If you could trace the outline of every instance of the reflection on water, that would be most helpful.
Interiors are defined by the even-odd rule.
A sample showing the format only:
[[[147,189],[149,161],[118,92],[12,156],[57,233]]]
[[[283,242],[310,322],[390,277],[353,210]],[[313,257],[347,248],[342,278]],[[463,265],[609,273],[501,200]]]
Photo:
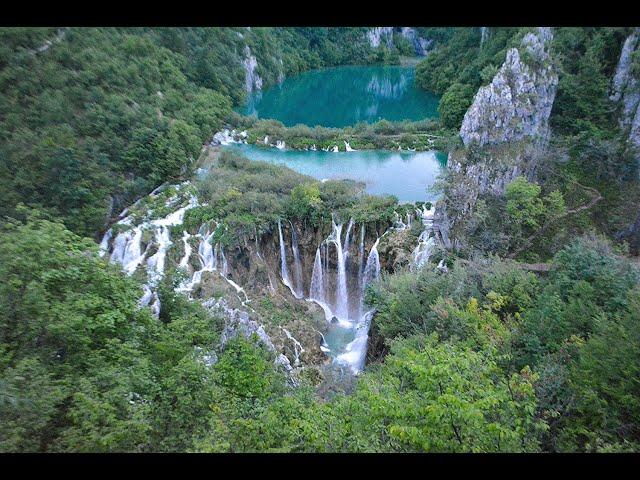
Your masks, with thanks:
[[[349,179],[364,182],[368,193],[380,195],[390,194],[396,196],[400,202],[433,201],[437,198],[433,192],[428,192],[427,188],[432,186],[437,176],[446,165],[446,154],[437,151],[419,152],[398,152],[374,150],[362,150],[351,152],[337,152],[281,150],[274,148],[266,148],[245,144],[233,144],[223,148],[237,152],[250,159],[276,164],[281,164],[301,173],[320,180],[329,179]]]
[[[261,92],[259,91],[249,96],[246,104],[239,109],[240,113],[266,118],[277,119],[287,126],[302,124],[311,126],[342,127],[356,124],[361,121],[371,123],[384,118],[391,121],[410,120],[418,120],[437,117],[437,109],[439,97],[417,88],[414,83],[414,69],[410,67],[392,66],[346,66],[306,72],[297,76],[286,79],[280,84]]]

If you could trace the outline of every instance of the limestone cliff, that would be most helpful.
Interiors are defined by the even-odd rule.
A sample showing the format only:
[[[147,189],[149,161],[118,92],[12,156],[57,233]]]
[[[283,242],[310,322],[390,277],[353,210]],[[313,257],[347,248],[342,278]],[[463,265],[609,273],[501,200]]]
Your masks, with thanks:
[[[612,92],[610,97],[612,101],[619,102],[621,110],[620,120],[620,127],[627,135],[629,146],[636,150],[636,159],[640,162],[640,112],[638,108],[640,101],[640,81],[637,66],[634,71],[634,56],[640,55],[640,28],[636,28],[632,34],[625,41],[621,54],[613,81]]]
[[[506,186],[519,175],[533,180],[537,173],[540,155],[544,150],[549,134],[548,122],[557,89],[558,77],[550,57],[550,44],[553,36],[550,28],[539,28],[523,37],[520,47],[509,49],[505,61],[489,85],[480,88],[464,118],[460,132],[464,147],[450,153],[447,170],[448,184],[445,190],[443,200],[437,205],[434,228],[439,238],[446,248],[460,249],[464,247],[463,234],[465,223],[473,212],[479,195],[504,195]]]
[[[394,27],[373,27],[366,32],[366,37],[371,48],[378,49],[382,44],[389,48],[394,48]],[[417,56],[425,56],[433,44],[432,40],[420,36],[417,30],[411,27],[398,27],[397,32],[411,43]]]
[[[541,28],[535,33],[529,33],[523,38],[520,50],[513,48],[507,52],[506,59],[490,84],[479,89],[470,108],[465,114],[460,133],[463,143],[467,146],[473,142],[480,146],[520,140],[526,137],[534,137],[545,136],[548,129],[548,121],[555,96],[558,79],[551,62],[548,50],[552,34],[549,28]]]
[[[637,66],[634,70],[634,56],[640,56],[640,28],[636,28],[630,36],[625,40],[612,84],[612,89],[610,99],[619,104],[620,110],[619,124],[627,139],[628,145],[634,153],[636,161],[640,164],[640,108],[640,82],[638,68],[638,60],[635,60]],[[616,234],[617,240],[625,240],[629,242],[632,250],[636,252],[640,250],[640,209],[634,221],[624,230]]]
[[[245,46],[244,53],[244,58],[242,62],[245,72],[245,88],[248,93],[262,89],[263,81],[256,71],[258,64],[256,57],[253,55],[249,46]]]

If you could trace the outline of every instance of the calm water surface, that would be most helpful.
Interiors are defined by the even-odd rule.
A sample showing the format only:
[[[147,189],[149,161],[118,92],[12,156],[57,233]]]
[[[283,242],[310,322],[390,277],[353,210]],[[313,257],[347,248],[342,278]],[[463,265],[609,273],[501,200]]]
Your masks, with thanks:
[[[401,202],[432,201],[436,200],[436,194],[426,191],[434,182],[437,176],[446,166],[446,154],[437,151],[417,152],[399,152],[376,150],[362,150],[351,152],[336,152],[283,150],[246,144],[234,144],[224,147],[253,160],[265,161],[269,163],[284,165],[298,172],[320,180],[327,179],[349,179],[364,182],[368,193],[381,195],[388,194],[395,195]]]
[[[340,127],[350,126],[362,121],[372,123],[382,119],[393,121],[409,120],[413,121],[437,117],[439,97],[416,87],[414,83],[414,68],[399,66],[344,66],[311,71],[285,79],[282,83],[250,96],[246,104],[238,109],[239,113],[265,118],[277,119],[287,126],[302,124],[311,126]]]

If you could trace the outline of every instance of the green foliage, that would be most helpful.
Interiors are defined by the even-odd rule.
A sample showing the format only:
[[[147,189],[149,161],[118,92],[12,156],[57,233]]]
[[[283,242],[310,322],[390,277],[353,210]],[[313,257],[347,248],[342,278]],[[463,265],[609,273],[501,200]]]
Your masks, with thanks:
[[[111,216],[160,184],[189,172],[203,145],[222,125],[222,121],[245,96],[245,72],[242,64],[247,46],[258,59],[258,72],[267,87],[283,76],[322,66],[376,61],[376,54],[366,40],[364,28],[225,28],[5,28],[0,30],[0,85],[2,93],[0,111],[3,121],[0,130],[0,192],[4,201],[0,209],[0,215],[15,215],[18,203],[37,207],[61,219],[76,233],[93,236],[104,228]]]
[[[440,101],[438,108],[441,120],[444,126],[448,128],[459,128],[466,112],[472,103],[474,95],[474,89],[468,85],[455,83],[447,88]]]
[[[151,317],[149,310],[136,307],[142,289],[135,281],[98,257],[95,242],[69,232],[60,224],[38,218],[37,212],[29,212],[26,222],[9,221],[3,228],[0,237],[0,273],[4,280],[0,288],[0,381],[3,387],[0,396],[0,411],[3,421],[0,427],[0,451],[81,451],[92,452],[185,449],[191,444],[194,428],[206,422],[212,378],[209,372],[194,354],[195,345],[210,348],[221,325],[197,305],[184,299],[180,305],[162,293],[165,311],[160,323]]]
[[[480,47],[480,28],[470,28],[460,27],[447,29],[448,30],[437,48],[428,55],[416,68],[416,83],[422,88],[437,93],[444,93],[455,83],[461,84],[475,92],[486,80],[488,72],[483,70],[489,66],[500,65],[504,60],[507,48],[513,46],[515,40],[521,33],[518,28],[491,27],[488,38],[484,44]]]

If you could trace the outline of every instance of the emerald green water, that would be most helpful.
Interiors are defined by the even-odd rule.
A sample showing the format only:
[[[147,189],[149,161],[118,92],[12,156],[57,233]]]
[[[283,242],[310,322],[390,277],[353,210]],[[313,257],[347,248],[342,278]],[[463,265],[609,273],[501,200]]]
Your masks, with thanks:
[[[306,72],[286,79],[280,84],[250,96],[246,104],[238,109],[239,113],[265,118],[277,119],[287,126],[302,124],[311,126],[342,127],[353,125],[359,122],[371,123],[383,119],[394,121],[436,118],[439,97],[416,87],[414,83],[414,71],[413,67],[391,66],[345,66]]]
[[[224,147],[250,159],[276,164],[284,165],[294,170],[319,180],[330,179],[349,179],[364,182],[367,193],[381,195],[388,194],[396,196],[400,202],[431,201],[436,200],[436,194],[426,191],[434,182],[437,176],[446,166],[447,154],[438,151],[416,152],[406,152],[374,150],[362,150],[350,152],[336,152],[284,150],[247,144],[232,144]]]

